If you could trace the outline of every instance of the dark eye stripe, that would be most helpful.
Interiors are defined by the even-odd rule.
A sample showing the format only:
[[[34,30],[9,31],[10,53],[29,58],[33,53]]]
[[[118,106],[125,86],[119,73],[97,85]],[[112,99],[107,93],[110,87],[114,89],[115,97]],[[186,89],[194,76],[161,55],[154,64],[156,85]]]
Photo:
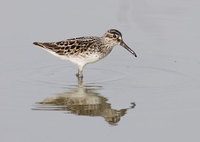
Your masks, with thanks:
[[[115,32],[109,32],[114,35],[114,34],[119,35],[119,33]]]
[[[110,33],[115,34],[122,36],[122,35],[118,30],[112,29],[111,28]]]

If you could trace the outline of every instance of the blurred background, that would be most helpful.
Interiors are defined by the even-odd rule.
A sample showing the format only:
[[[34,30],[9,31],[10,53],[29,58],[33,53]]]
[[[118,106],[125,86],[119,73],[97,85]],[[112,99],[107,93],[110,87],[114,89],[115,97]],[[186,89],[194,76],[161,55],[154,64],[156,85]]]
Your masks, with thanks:
[[[199,55],[200,49],[200,20],[199,16],[200,10],[200,2],[196,0],[105,0],[98,1],[90,0],[59,0],[55,1],[39,0],[30,1],[20,0],[16,1],[10,0],[1,0],[0,9],[1,20],[0,25],[0,87],[0,141],[4,142],[17,141],[50,141],[136,141],[140,142],[147,141],[161,142],[176,141],[199,141],[200,115],[199,95],[200,91],[200,59]],[[117,29],[122,33],[124,41],[137,53],[138,59],[119,46],[115,47],[110,55],[97,63],[86,66],[84,70],[84,80],[80,84],[75,75],[77,67],[69,62],[57,58],[32,44],[36,41],[47,42],[64,40],[70,38],[84,36],[101,36],[111,28]]]

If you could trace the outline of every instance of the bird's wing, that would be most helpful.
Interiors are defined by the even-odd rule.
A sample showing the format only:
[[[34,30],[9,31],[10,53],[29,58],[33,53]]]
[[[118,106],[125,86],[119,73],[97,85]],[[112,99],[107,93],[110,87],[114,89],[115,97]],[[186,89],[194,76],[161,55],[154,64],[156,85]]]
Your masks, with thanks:
[[[55,42],[43,42],[45,43],[39,42],[34,42],[33,44],[37,45],[38,46],[43,47],[43,48],[54,52],[60,55],[66,55],[82,53],[88,50],[88,48],[89,48],[99,39],[96,37],[79,37],[81,38],[76,38],[68,39],[63,41]]]

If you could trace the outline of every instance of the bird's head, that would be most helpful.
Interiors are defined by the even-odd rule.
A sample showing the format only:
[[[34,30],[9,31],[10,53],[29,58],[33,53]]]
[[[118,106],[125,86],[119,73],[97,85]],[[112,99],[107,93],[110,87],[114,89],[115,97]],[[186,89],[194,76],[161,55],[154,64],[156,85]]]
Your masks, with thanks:
[[[110,46],[120,45],[126,49],[136,57],[137,57],[136,53],[130,48],[126,45],[122,38],[122,36],[121,32],[117,31],[119,30],[113,29],[108,30],[106,33],[105,33],[103,37],[106,43],[109,44],[110,44]]]

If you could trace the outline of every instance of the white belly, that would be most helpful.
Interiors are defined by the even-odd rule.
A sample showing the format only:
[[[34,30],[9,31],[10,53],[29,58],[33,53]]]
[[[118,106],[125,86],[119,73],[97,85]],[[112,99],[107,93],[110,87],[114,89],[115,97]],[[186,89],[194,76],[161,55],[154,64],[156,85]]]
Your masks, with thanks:
[[[100,54],[97,52],[93,54],[87,55],[73,55],[75,56],[71,55],[72,56],[59,55],[52,51],[47,49],[44,49],[49,52],[55,56],[56,56],[62,59],[67,60],[77,65],[79,65],[77,66],[81,69],[87,64],[96,62],[101,59],[103,58],[109,53],[110,53],[111,50],[107,52],[107,54],[104,55]]]
[[[67,57],[65,58],[73,63],[78,65],[79,66],[83,66],[90,63],[93,63],[99,60],[100,58],[101,57],[97,54],[92,54],[90,55],[85,57],[79,56],[73,56]]]

